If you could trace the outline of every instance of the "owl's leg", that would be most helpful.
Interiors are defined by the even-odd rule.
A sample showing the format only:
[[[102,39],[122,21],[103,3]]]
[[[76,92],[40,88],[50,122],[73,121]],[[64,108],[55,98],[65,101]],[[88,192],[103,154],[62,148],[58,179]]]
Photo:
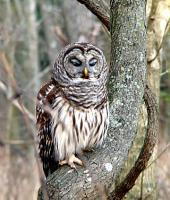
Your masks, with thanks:
[[[76,169],[76,167],[74,163],[75,163],[82,166],[83,164],[83,162],[78,158],[74,156],[76,155],[73,154],[71,155],[70,156],[70,157],[65,160],[59,162],[60,165],[68,164],[70,167]]]

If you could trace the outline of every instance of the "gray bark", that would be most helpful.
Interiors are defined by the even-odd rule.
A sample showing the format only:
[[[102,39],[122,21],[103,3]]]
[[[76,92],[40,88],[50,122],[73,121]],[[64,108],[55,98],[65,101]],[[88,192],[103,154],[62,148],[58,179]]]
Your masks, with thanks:
[[[107,138],[102,148],[96,150],[92,153],[85,154],[84,159],[85,163],[85,167],[78,167],[77,171],[73,170],[66,166],[60,168],[46,179],[46,187],[50,200],[55,199],[106,199],[106,193],[110,193],[113,189],[114,180],[120,171],[122,165],[125,161],[136,132],[139,110],[144,92],[146,69],[146,35],[145,2],[138,0],[131,1],[125,0],[124,2],[120,1],[111,1],[111,51],[111,74],[109,82],[110,110],[110,126]],[[38,199],[44,199],[42,191],[40,189]]]

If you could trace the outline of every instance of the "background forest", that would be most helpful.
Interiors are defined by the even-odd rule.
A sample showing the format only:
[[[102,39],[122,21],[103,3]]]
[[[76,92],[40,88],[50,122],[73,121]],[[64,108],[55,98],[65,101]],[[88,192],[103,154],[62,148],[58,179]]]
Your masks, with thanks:
[[[110,46],[110,39],[109,34],[106,29],[96,17],[82,5],[75,0],[40,0],[0,0],[0,200],[11,199],[24,200],[37,199],[37,192],[40,186],[40,180],[41,170],[38,164],[35,149],[36,145],[34,141],[36,133],[35,126],[35,101],[37,92],[40,87],[49,77],[51,69],[56,57],[57,53],[66,45],[73,42],[91,42],[103,50],[109,64]],[[160,43],[155,44],[159,50],[159,65],[155,64],[152,74],[155,82],[153,87],[155,92],[159,98],[160,112],[159,118],[160,124],[159,137],[156,160],[156,168],[155,172],[157,185],[158,199],[166,200],[170,199],[170,134],[170,37],[169,20],[164,31],[164,36]],[[157,1],[148,1],[147,14],[151,20],[159,20],[160,16],[168,15],[170,19],[170,1]],[[102,1],[103,10],[109,10],[109,0]],[[158,13],[156,13],[158,4],[162,6]],[[148,49],[150,44],[148,39]]]

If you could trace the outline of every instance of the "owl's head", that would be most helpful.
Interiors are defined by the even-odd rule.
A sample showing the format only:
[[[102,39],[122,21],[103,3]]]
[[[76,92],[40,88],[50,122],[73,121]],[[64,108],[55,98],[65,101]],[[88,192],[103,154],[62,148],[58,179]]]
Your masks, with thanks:
[[[53,78],[60,83],[68,83],[73,84],[79,82],[83,83],[84,82],[93,82],[104,78],[106,79],[107,74],[108,70],[105,58],[101,50],[93,45],[88,43],[76,43],[66,46],[65,48],[59,55],[54,65],[53,70]]]

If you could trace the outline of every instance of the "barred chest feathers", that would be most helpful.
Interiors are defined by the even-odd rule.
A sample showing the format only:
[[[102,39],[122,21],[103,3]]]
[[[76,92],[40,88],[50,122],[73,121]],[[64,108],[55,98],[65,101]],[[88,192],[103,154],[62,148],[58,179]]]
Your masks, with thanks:
[[[51,115],[52,115],[52,136],[53,140],[56,160],[62,160],[70,156],[70,155],[79,153],[83,150],[91,148],[97,145],[97,146],[102,144],[104,138],[105,138],[108,127],[108,102],[104,102],[99,106],[94,106],[87,108],[74,106],[60,95],[57,94],[56,96]]]

